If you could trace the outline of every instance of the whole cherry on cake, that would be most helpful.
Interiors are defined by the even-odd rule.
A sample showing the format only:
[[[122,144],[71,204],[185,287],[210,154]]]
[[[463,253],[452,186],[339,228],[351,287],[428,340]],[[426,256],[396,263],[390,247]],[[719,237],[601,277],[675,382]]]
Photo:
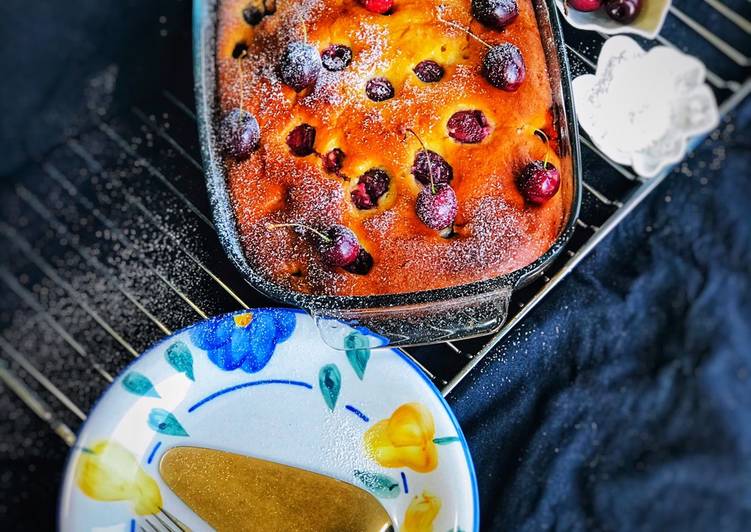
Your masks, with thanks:
[[[510,92],[516,91],[526,78],[526,68],[521,51],[514,45],[510,43],[504,43],[497,45],[492,45],[479,37],[471,31],[455,22],[444,19],[439,9],[438,19],[443,22],[462,31],[486,47],[487,51],[482,59],[482,74],[490,84],[500,89]]]
[[[302,41],[293,41],[287,45],[282,55],[279,70],[282,82],[292,88],[297,92],[314,85],[318,78],[322,65],[320,56],[316,48],[310,44]]]
[[[517,186],[527,202],[537,205],[541,205],[545,203],[556,194],[560,186],[561,177],[558,169],[547,160],[550,153],[549,137],[544,130],[537,129],[534,134],[539,137],[544,141],[547,150],[544,159],[530,162],[522,170],[517,179]]]
[[[387,14],[391,12],[394,3],[393,0],[360,0],[361,5],[366,9],[371,12],[379,14]]]
[[[235,108],[226,114],[221,123],[220,128],[220,142],[224,152],[228,155],[238,160],[246,159],[252,152],[258,148],[260,141],[260,128],[258,123],[254,116],[248,111],[239,108]]]
[[[516,0],[472,0],[472,13],[474,17],[484,25],[497,30],[502,30],[516,18],[519,14],[518,7]]]
[[[526,67],[520,50],[514,45],[510,43],[504,43],[500,45],[492,46],[484,56],[482,69],[484,77],[494,86],[510,92],[516,91],[520,86],[526,77]]]
[[[336,224],[323,231],[301,223],[282,223],[280,224],[267,224],[267,228],[272,230],[283,227],[296,227],[312,233],[316,236],[316,246],[323,262],[332,267],[344,267],[352,266],[359,258],[361,262],[366,259],[360,255],[364,251],[355,235],[351,230],[344,226]],[[362,266],[357,270],[363,270]]]
[[[453,188],[449,185],[437,185],[433,186],[426,186],[418,193],[416,201],[416,213],[419,219],[429,228],[439,231],[443,230],[452,226],[458,210],[457,198]]]
[[[558,169],[549,162],[536,160],[530,163],[523,169],[517,181],[517,185],[524,198],[530,203],[537,205],[542,205],[552,198],[559,190],[561,178]]]
[[[341,225],[332,225],[323,236],[319,234],[319,242],[318,247],[323,262],[333,267],[341,267],[353,273],[366,274],[371,268],[373,264],[372,257],[360,244],[353,232],[349,229]]]
[[[333,225],[326,231],[324,236],[320,236],[319,250],[321,253],[322,260],[331,266],[338,267],[344,267],[354,262],[361,248],[357,238],[352,231],[345,227],[340,225]]]

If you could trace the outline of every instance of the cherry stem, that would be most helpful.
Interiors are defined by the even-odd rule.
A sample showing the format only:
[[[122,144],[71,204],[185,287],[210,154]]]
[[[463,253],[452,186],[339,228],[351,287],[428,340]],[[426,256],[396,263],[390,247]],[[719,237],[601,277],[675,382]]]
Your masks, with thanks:
[[[238,64],[240,72],[240,109],[244,109],[245,82],[244,73],[243,60],[247,55],[247,49],[242,51],[238,59],[239,59]]]
[[[308,40],[307,28],[304,20],[302,23],[303,36],[303,40],[306,44]]]
[[[417,139],[421,146],[423,150],[426,154],[429,171],[429,175],[431,187],[431,193],[435,195],[436,191],[435,186],[433,178],[433,170],[428,149],[421,139],[411,128],[405,129],[412,134]]]
[[[485,46],[489,49],[493,47],[485,41],[468,29],[455,22],[444,19],[441,15],[444,6],[439,6],[437,16],[438,20],[455,28],[465,33],[479,42]]]
[[[320,237],[323,241],[327,243],[331,243],[332,239],[323,233],[307,225],[300,223],[282,223],[278,224],[266,224],[267,229],[271,230],[283,227],[299,227],[310,231],[314,233]]]
[[[535,129],[535,133],[541,135],[546,146],[546,151],[545,156],[543,162],[543,168],[546,169],[549,161],[550,149],[549,142],[549,138],[543,130],[539,129]]]

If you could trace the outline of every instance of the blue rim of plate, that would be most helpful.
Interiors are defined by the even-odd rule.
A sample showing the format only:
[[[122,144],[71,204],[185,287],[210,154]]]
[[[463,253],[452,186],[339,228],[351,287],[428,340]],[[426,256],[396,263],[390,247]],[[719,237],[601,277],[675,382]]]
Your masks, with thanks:
[[[390,350],[409,365],[415,372],[427,385],[442,405],[457,433],[469,470],[470,482],[472,486],[473,514],[472,532],[479,532],[480,514],[478,483],[474,466],[469,447],[460,425],[449,404],[434,384],[414,361],[399,349],[387,347],[379,347],[374,349]],[[210,320],[239,315],[258,310],[263,311],[287,312],[309,316],[307,312],[301,309],[281,307],[256,307],[249,309],[243,309],[207,318]],[[188,332],[206,321],[202,320],[178,330],[154,342],[144,349],[142,354],[150,352],[169,342],[173,337]],[[89,412],[95,411],[102,399],[114,386],[120,377],[135,366],[140,360],[140,355],[127,364],[94,402]],[[72,464],[76,451],[75,445],[70,448],[63,470],[63,482]],[[57,499],[57,513],[58,523],[63,522],[63,500],[64,492],[60,488]],[[90,421],[86,420],[76,430],[77,439]],[[360,332],[377,338],[381,336],[363,328],[357,328]]]

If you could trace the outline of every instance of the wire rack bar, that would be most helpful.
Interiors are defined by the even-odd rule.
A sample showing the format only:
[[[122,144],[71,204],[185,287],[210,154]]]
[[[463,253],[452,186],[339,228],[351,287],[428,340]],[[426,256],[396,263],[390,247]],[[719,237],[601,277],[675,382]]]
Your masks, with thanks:
[[[642,179],[627,168],[607,158],[584,134],[581,141],[587,155],[594,161],[605,161],[601,171],[612,173],[604,183],[597,175],[589,175],[584,185],[589,205],[578,221],[574,237],[557,262],[533,287],[513,301],[514,311],[498,333],[478,340],[440,343],[430,347],[434,355],[427,358],[419,347],[403,351],[448,395],[481,361],[516,326],[650,193],[667,177],[667,171],[650,180]],[[208,258],[200,259],[193,251],[201,242],[177,235],[169,218],[155,214],[139,189],[132,193],[94,154],[75,138],[70,138],[65,145],[96,176],[106,180],[123,195],[130,210],[141,214],[151,226],[203,273],[200,283],[178,283],[148,254],[143,242],[126,234],[112,215],[118,205],[106,189],[96,189],[94,201],[88,198],[70,178],[75,170],[61,170],[49,161],[40,162],[41,169],[64,190],[73,205],[94,217],[125,250],[132,251],[137,262],[143,265],[149,278],[163,285],[188,306],[185,310],[205,319],[209,313],[197,298],[206,285],[218,286],[223,299],[244,308],[255,306],[257,296],[247,291],[247,282],[222,278],[220,262],[215,266]],[[50,405],[26,385],[21,377],[32,378],[40,394],[48,394],[80,420],[85,419],[85,412],[45,376],[44,367],[38,367],[0,335],[0,381],[38,415],[70,446],[76,440],[70,428],[60,422]],[[15,189],[16,196],[52,228],[83,261],[117,290],[116,296],[128,301],[165,335],[173,330],[150,311],[140,298],[117,278],[118,272],[108,267],[90,248],[83,246],[73,227],[61,222],[42,196],[21,185]],[[202,210],[175,179],[170,179],[160,162],[143,154],[143,144],[130,143],[131,132],[124,126],[100,122],[96,128],[138,167],[146,170],[148,179],[164,187],[199,220],[190,219],[191,229],[215,229],[207,212]],[[164,146],[174,164],[184,171],[179,180],[203,190],[203,175],[197,150],[186,148],[192,143],[166,124],[166,114],[150,109],[144,104],[130,109],[140,124],[138,134],[148,131],[148,138]],[[91,351],[46,310],[22,277],[0,264],[0,281],[43,321],[108,382],[114,380],[107,370],[89,355]],[[13,238],[13,231],[21,232],[22,228],[5,224],[3,234],[49,279],[75,300],[83,314],[90,317],[130,354],[135,356],[128,334],[115,331],[88,302],[25,238],[25,248]],[[747,54],[731,44],[725,34],[709,30],[704,22],[698,22],[674,4],[669,15],[695,33],[701,44],[708,44],[725,62],[744,67],[750,62]],[[707,69],[707,80],[717,91],[721,114],[725,115],[750,94],[749,80],[739,81],[722,65],[709,62],[717,71]],[[195,123],[196,117],[191,104],[187,104],[168,88],[159,88],[157,106],[176,108],[175,120]],[[590,72],[595,70],[598,57],[592,57],[592,45],[576,45],[574,39],[565,45],[573,62]],[[742,31],[751,32],[751,23],[731,8],[715,0],[704,0],[709,6]],[[575,33],[576,38],[589,38],[596,46],[609,37],[592,33]],[[679,49],[667,35],[659,35],[656,42]],[[435,360],[452,360],[453,368],[446,370],[436,365]],[[162,523],[145,522],[151,528]]]
[[[79,202],[93,214],[104,226],[108,228],[119,242],[127,248],[132,248],[137,250],[141,259],[155,276],[168,287],[202,318],[206,319],[208,315],[180,289],[163,274],[161,272],[139,247],[134,244],[121,230],[98,209],[82,195],[72,183],[58,170],[53,166],[45,163],[44,168],[50,177],[67,186],[63,187],[68,191],[71,196]]]
[[[53,432],[59,436],[68,447],[75,445],[76,440],[75,433],[63,422],[57,417],[47,403],[42,399],[11,371],[8,366],[6,361],[0,359],[0,381],[12,391],[28,408],[49,425]]]
[[[0,336],[0,349],[23,369],[71,412],[83,422],[87,417],[81,408],[71,399],[56,386],[40,371],[30,362],[26,356],[17,350],[2,336]]]
[[[747,33],[751,33],[751,22],[731,9],[731,8],[722,3],[717,0],[705,0],[706,3],[740,28]]]
[[[518,313],[511,318],[480,350],[475,357],[456,374],[442,390],[443,395],[448,395],[513,328],[556,286],[607,236],[670,174],[671,169],[667,169],[655,177],[647,181],[636,189],[629,199],[594,233],[578,251],[572,254],[570,259],[550,279],[521,309]],[[751,91],[751,81],[746,81],[742,88],[720,106],[720,113],[724,116],[739,104]]]
[[[114,379],[87,351],[56,319],[49,314],[27,289],[23,287],[13,275],[5,268],[0,266],[0,279],[26,304],[40,315],[57,334],[61,336],[66,343],[83,358],[91,363],[92,367],[101,375],[104,380],[111,383]]]

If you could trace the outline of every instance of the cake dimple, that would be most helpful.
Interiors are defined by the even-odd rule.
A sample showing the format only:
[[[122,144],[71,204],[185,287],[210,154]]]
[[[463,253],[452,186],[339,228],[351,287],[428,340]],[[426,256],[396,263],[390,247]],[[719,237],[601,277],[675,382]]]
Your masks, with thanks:
[[[260,143],[246,158],[225,157],[227,179],[241,242],[250,266],[273,282],[299,292],[332,295],[368,295],[404,293],[459,285],[503,275],[533,262],[550,248],[566,222],[574,189],[570,160],[559,158],[551,111],[553,100],[542,44],[531,0],[488,2],[511,15],[501,32],[492,24],[475,22],[472,0],[395,0],[384,16],[382,6],[355,0],[306,0],[276,3],[276,10],[246,21],[248,0],[220,0],[216,59],[221,115],[242,108],[260,127]],[[531,195],[525,170],[557,168],[560,187]],[[487,54],[500,45],[506,52],[490,59],[518,62],[514,49],[523,57],[524,76],[518,77],[518,70],[488,73]],[[336,236],[343,247],[333,261],[319,234]],[[291,55],[294,69],[284,73],[281,68]],[[287,224],[308,226],[317,233]],[[374,79],[377,97],[370,96]]]

